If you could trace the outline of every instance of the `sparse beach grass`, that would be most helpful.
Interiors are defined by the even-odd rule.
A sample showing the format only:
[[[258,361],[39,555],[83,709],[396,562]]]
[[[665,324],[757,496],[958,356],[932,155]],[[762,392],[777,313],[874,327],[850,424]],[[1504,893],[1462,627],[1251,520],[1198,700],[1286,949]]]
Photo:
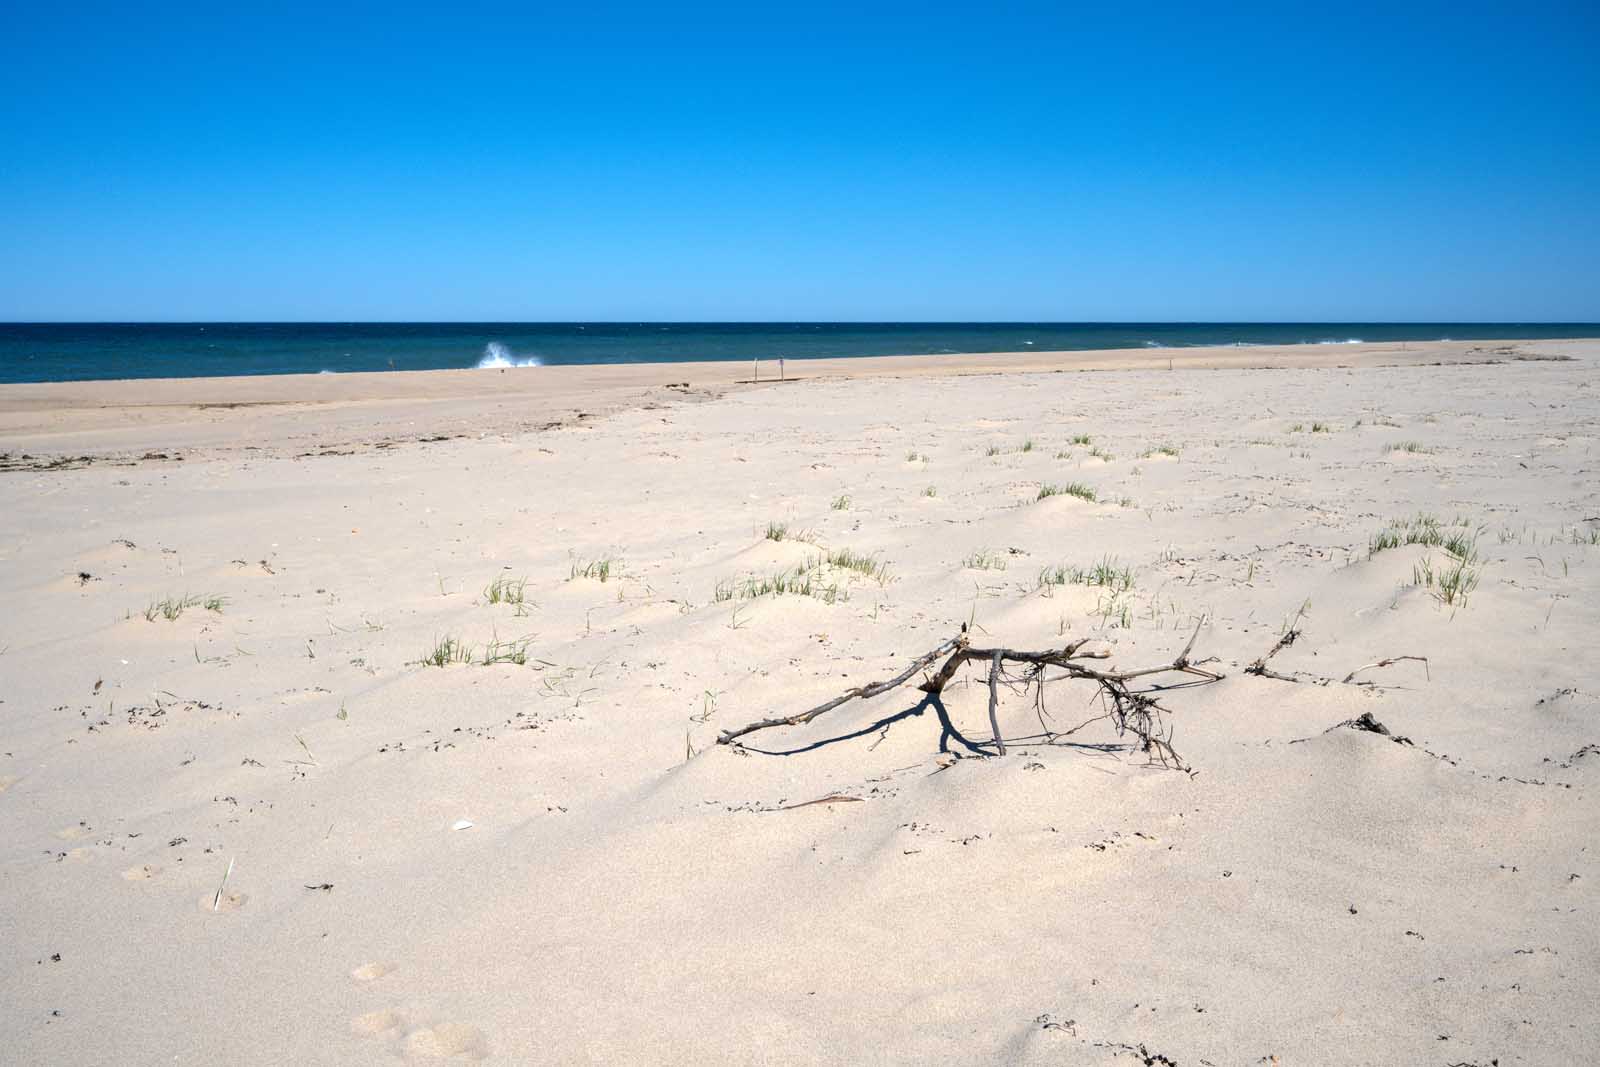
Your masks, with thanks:
[[[1431,514],[1421,513],[1410,518],[1394,520],[1369,540],[1369,559],[1384,551],[1409,546],[1438,547],[1446,553],[1447,561],[1442,568],[1436,568],[1431,556],[1426,556],[1413,566],[1412,585],[1428,589],[1443,603],[1449,606],[1464,605],[1469,594],[1478,586],[1483,565],[1477,550],[1477,539],[1481,529],[1460,516],[1446,524]]]
[[[1041,570],[1037,588],[1048,591],[1054,587],[1071,584],[1103,588],[1115,595],[1132,589],[1135,584],[1135,573],[1131,566],[1121,565],[1115,557],[1108,555],[1096,563],[1087,567],[1071,565],[1059,565]]]
[[[525,665],[528,658],[527,652],[532,638],[521,638],[508,641],[501,641],[496,634],[485,646],[480,662],[484,666],[506,663],[517,665]]]
[[[1392,521],[1369,541],[1368,559],[1383,551],[1413,545],[1444,548],[1449,554],[1462,558],[1475,557],[1477,533],[1475,529],[1466,519],[1459,517],[1449,523],[1444,523],[1435,516],[1419,512],[1416,516]]]
[[[713,593],[713,603],[762,597],[791,595],[814,597],[830,605],[848,594],[835,582],[824,582],[819,575],[818,561],[811,560],[796,568],[780,570],[767,575],[751,575],[741,579],[725,579],[718,582]]]
[[[484,590],[485,599],[490,605],[509,604],[520,611],[526,604],[526,593],[527,577],[498,576]]]
[[[810,530],[794,528],[789,522],[781,522],[769,521],[766,527],[764,535],[765,539],[776,542],[781,542],[787,540],[811,543],[815,540],[815,533]]]
[[[483,666],[502,664],[525,665],[528,660],[528,652],[532,638],[520,638],[502,641],[497,634],[483,648],[481,653],[454,635],[447,635],[435,639],[433,647],[417,662],[424,666],[444,667],[453,664],[477,664]]]
[[[888,566],[875,557],[862,554],[849,549],[839,549],[808,559],[797,566],[762,574],[753,574],[738,578],[723,578],[716,583],[712,600],[716,603],[770,596],[792,595],[813,597],[829,604],[849,599],[848,583],[841,584],[836,574],[830,574],[830,570],[845,570],[885,585],[889,578]]]
[[[875,557],[867,555],[846,548],[830,551],[825,557],[825,562],[832,566],[852,571],[882,584],[887,581],[889,574],[887,565]]]
[[[472,649],[454,636],[448,635],[435,639],[434,646],[420,660],[420,664],[443,667],[453,663],[470,663],[473,657]]]
[[[1413,571],[1413,585],[1427,589],[1442,603],[1448,606],[1464,606],[1470,593],[1477,588],[1481,575],[1481,568],[1475,557],[1463,557],[1449,554],[1448,562],[1441,568],[1436,570],[1431,559],[1426,557],[1415,565]]]
[[[1007,569],[1008,562],[1004,555],[981,549],[964,558],[961,565],[966,569],[987,571],[994,570],[1003,571]]]
[[[620,576],[618,561],[611,556],[590,560],[575,560],[571,565],[569,579],[587,578],[596,580],[603,583],[609,581],[613,576],[614,571]]]
[[[1134,611],[1134,604],[1131,596],[1116,592],[1109,592],[1098,598],[1094,614],[1100,617],[1100,628],[1120,628],[1127,629],[1132,627]]]
[[[1096,502],[1097,494],[1093,488],[1079,482],[1074,481],[1063,485],[1057,485],[1053,483],[1047,483],[1040,486],[1035,501],[1041,501],[1054,496],[1063,495],[1072,496],[1088,502]]]
[[[168,621],[176,621],[189,608],[199,607],[215,613],[221,613],[227,601],[225,597],[218,595],[209,595],[203,596],[186,594],[178,597],[169,596],[151,603],[142,612],[144,618],[149,622],[161,617]]]

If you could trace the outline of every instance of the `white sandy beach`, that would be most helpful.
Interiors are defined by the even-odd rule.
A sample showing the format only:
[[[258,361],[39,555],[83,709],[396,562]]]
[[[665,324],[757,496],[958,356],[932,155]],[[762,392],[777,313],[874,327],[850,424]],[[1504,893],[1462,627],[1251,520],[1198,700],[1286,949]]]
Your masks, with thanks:
[[[1600,393],[1600,340],[1007,355],[788,363],[789,383],[752,385],[749,363],[0,386],[0,1061],[11,1063],[379,1063],[449,1057],[511,1063],[590,1063],[1579,1064],[1600,1056]],[[1001,693],[1007,756],[993,757],[982,673],[970,666],[943,697],[948,729],[910,686],[726,746],[718,732],[803,709],[896,672],[971,621],[974,642],[1043,650],[1085,637],[1124,669],[1170,662],[1188,640],[1224,679],[1160,692],[1185,771],[1153,763],[1103,725],[1044,741],[1096,713],[1090,684],[1049,682],[1046,720],[1022,691]],[[1438,588],[1453,561],[1441,544],[1369,549],[1390,523],[1422,514],[1474,544],[1464,597]],[[1131,570],[1132,588],[1039,582],[1043,571],[1107,561]],[[744,597],[745,579],[804,570],[814,593]],[[815,559],[847,549],[884,564],[881,580]],[[1244,673],[1293,625],[1300,635],[1268,665],[1293,681]],[[447,636],[471,647],[474,663],[422,664]],[[1407,740],[1337,726],[1367,713]],[[523,604],[488,602],[496,578],[520,588]],[[480,663],[491,643],[527,662]],[[1072,482],[1095,500],[1039,492]]]

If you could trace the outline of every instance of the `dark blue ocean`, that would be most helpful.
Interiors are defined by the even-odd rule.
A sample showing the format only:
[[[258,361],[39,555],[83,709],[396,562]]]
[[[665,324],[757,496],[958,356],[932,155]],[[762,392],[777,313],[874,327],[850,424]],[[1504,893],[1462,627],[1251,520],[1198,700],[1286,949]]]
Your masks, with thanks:
[[[550,365],[841,357],[1190,346],[1570,337],[1600,336],[1600,324],[1368,323],[296,323],[0,324],[0,382],[248,375]]]

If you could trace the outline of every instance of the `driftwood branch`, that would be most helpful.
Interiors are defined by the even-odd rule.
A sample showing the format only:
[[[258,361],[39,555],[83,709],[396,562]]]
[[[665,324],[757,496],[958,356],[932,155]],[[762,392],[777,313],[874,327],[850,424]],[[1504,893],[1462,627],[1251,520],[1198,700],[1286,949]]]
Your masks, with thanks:
[[[1092,723],[1109,719],[1119,736],[1132,732],[1138,740],[1138,747],[1153,760],[1182,768],[1184,764],[1170,745],[1171,732],[1165,721],[1166,709],[1145,690],[1134,690],[1130,682],[1158,674],[1185,674],[1211,682],[1224,676],[1198,665],[1190,656],[1204,620],[1172,663],[1126,671],[1096,669],[1085,662],[1109,658],[1108,651],[1083,649],[1090,639],[1081,639],[1056,650],[1036,651],[972,647],[967,630],[937,646],[891,679],[847,690],[844,694],[796,715],[759,720],[721,734],[718,743],[727,745],[750,733],[772,727],[802,725],[854,699],[866,699],[894,689],[945,656],[943,665],[917,687],[928,694],[939,695],[967,661],[988,662],[989,717],[996,755],[1007,753],[998,720],[999,689],[1002,684],[1036,687],[1036,700],[1042,708],[1047,671],[1059,671],[1048,680],[1088,680],[1099,686],[1102,712],[1080,725],[1059,733],[1046,730],[1047,743],[1076,732]],[[1008,664],[1021,669],[1008,674]]]
[[[989,691],[988,713],[997,754],[1002,756],[1007,754],[997,717],[999,680],[1002,667],[1003,651],[996,649],[992,654],[988,685]]]
[[[718,744],[727,744],[748,733],[776,726],[801,725],[854,699],[868,699],[897,687],[947,653],[966,644],[967,636],[964,627],[963,632],[957,637],[944,642],[933,650],[919,657],[901,673],[890,679],[849,690],[835,699],[793,716],[760,720],[735,730],[724,731],[718,738]]]
[[[1303,606],[1286,630],[1268,652],[1254,661],[1244,669],[1244,673],[1294,683],[1306,680],[1322,685],[1333,683],[1335,679],[1326,676],[1296,672],[1285,674],[1272,670],[1267,663],[1282,650],[1294,644],[1301,635],[1299,624],[1305,610]],[[1388,667],[1403,661],[1417,661],[1424,665],[1425,673],[1431,681],[1431,671],[1426,656],[1402,655],[1385,658],[1359,667],[1337,680],[1341,684],[1371,685],[1371,682],[1353,682],[1357,675],[1365,671]]]

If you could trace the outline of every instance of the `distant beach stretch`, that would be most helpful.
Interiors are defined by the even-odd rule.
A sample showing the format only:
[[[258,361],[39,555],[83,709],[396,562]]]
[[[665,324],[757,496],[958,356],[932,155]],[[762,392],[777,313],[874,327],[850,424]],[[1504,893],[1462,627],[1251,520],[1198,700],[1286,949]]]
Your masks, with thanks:
[[[1306,323],[685,323],[215,323],[0,323],[0,382],[56,381],[528,367],[556,365],[831,359],[864,357],[1233,346],[1340,345],[1391,342],[1581,338],[1600,335],[1600,324],[1310,322]]]

